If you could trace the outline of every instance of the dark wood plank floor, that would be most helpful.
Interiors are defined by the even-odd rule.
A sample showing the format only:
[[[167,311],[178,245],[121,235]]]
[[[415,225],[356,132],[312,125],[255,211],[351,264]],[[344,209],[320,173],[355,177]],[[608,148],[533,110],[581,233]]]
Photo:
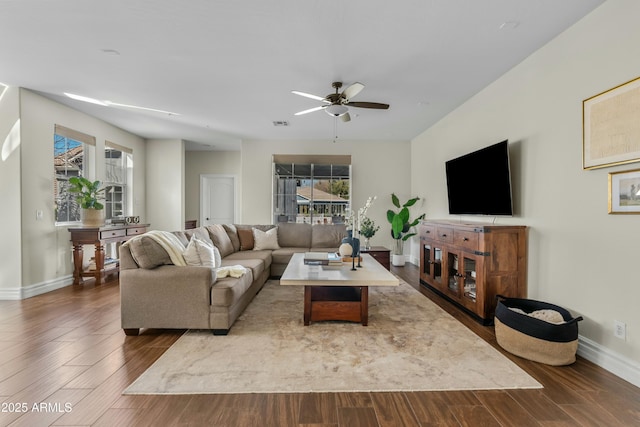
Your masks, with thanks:
[[[551,367],[520,359],[502,351],[496,343],[493,328],[479,325],[457,309],[418,285],[418,268],[408,265],[394,271],[489,343],[498,349],[544,385],[544,390],[516,390],[384,393],[327,393],[149,396],[123,396],[121,392],[174,343],[184,331],[147,330],[139,337],[126,337],[120,328],[118,281],[114,280],[100,286],[89,283],[83,286],[69,287],[21,301],[0,301],[0,426],[204,426],[390,426],[640,426],[640,389],[583,359],[568,367]]]

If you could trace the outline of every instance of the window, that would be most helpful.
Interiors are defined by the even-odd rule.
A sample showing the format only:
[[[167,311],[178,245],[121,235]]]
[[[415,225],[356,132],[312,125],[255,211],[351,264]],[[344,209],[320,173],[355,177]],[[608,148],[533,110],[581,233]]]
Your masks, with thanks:
[[[318,156],[274,155],[273,168],[273,211],[274,223],[283,222],[296,222],[330,224],[335,223],[343,223],[346,212],[350,207],[351,171],[351,161],[350,156]]]
[[[54,137],[54,208],[56,224],[80,221],[80,208],[73,194],[68,191],[69,179],[74,176],[87,176],[87,170],[88,160],[95,144],[95,137],[55,124]]]
[[[128,213],[129,199],[128,190],[128,185],[131,181],[131,177],[133,164],[132,159],[132,150],[114,143],[107,141],[105,145],[105,217],[107,220],[120,217],[125,217]]]

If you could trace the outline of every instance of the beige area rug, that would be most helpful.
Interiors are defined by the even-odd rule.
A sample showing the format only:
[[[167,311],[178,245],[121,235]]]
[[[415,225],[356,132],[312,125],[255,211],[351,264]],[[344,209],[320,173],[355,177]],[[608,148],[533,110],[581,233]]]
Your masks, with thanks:
[[[406,283],[394,288],[369,288],[369,326],[347,322],[316,322],[303,327],[303,288],[295,286],[280,286],[278,281],[269,281],[234,325],[227,336],[214,336],[208,331],[188,331],[126,390],[124,394],[186,394],[369,391],[412,391],[486,389],[541,388],[538,382],[448,314]]]

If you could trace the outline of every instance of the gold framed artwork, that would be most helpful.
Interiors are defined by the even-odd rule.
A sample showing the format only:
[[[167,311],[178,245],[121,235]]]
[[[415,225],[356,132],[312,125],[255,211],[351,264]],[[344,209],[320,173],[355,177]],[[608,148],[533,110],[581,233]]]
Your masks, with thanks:
[[[640,214],[640,169],[625,171],[609,173],[609,214]]]
[[[592,169],[615,165],[640,161],[640,98],[640,77],[594,96],[583,101],[583,169]]]

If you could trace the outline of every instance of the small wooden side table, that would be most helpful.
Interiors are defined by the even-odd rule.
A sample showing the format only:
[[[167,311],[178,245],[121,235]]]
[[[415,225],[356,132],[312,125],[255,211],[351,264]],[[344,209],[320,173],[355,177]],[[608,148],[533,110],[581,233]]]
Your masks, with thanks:
[[[390,270],[390,249],[380,246],[373,246],[368,249],[361,249],[360,252],[363,253],[368,253],[388,270]]]
[[[112,268],[110,268],[106,272],[104,263],[105,259],[104,245],[108,243],[114,243],[119,244],[135,236],[146,232],[149,224],[123,224],[119,225],[114,225],[98,227],[79,227],[67,228],[71,235],[71,241],[73,246],[74,278],[74,286],[83,282],[85,277],[94,277],[96,280],[96,284],[104,283],[104,279],[105,273],[111,274],[119,271],[119,263]],[[95,245],[95,262],[96,266],[95,270],[83,270],[83,245],[88,245],[90,244]]]

